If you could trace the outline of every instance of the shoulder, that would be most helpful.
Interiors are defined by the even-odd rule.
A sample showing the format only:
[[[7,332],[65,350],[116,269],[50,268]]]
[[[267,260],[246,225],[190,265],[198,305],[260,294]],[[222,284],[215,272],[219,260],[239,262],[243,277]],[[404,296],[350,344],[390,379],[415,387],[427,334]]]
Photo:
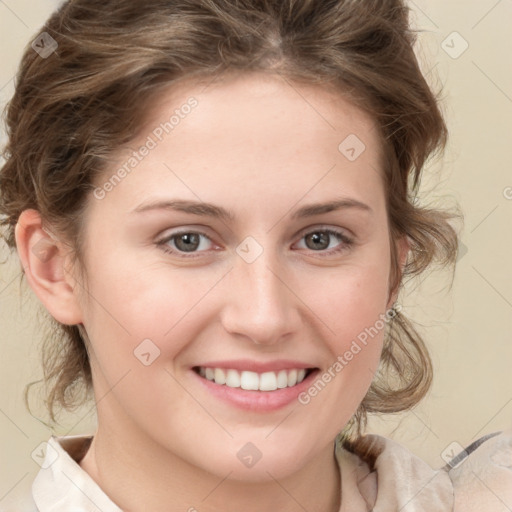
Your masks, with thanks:
[[[384,511],[399,510],[403,512],[447,512],[453,509],[453,486],[447,471],[440,469],[434,469],[397,441],[374,434],[367,434],[353,442],[343,441],[338,455],[342,476],[342,494],[360,494],[366,503],[368,508],[355,508],[355,510],[375,510]],[[356,475],[350,488],[343,486],[343,469]],[[344,463],[342,459],[346,459],[353,464]]]
[[[444,468],[452,481],[454,492],[454,512],[460,512],[486,511],[491,512],[507,512],[512,510],[512,428],[506,431],[493,433],[482,437],[462,450],[456,457],[452,458]]]
[[[353,475],[349,493],[353,493],[355,488],[368,505],[376,510],[396,510],[420,512],[448,511],[459,512],[510,512],[512,508],[512,430],[485,435],[466,447],[455,451],[460,452],[443,467],[434,469],[398,442],[382,436],[372,434],[366,435],[353,442],[343,441],[337,447],[337,454],[341,469]]]
[[[91,503],[95,504],[94,510],[100,509],[104,512],[122,512],[119,508],[114,504],[93,479],[80,467],[79,462],[87,451],[94,436],[90,435],[56,436],[52,435],[48,441],[41,444],[41,456],[40,469],[32,483],[30,496],[26,495],[26,502],[17,504],[14,508],[0,508],[0,512],[75,512],[92,510]]]

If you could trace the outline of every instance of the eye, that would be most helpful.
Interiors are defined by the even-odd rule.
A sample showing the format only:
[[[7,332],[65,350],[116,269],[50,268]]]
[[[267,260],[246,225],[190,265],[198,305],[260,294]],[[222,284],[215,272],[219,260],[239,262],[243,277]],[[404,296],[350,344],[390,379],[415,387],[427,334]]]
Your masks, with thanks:
[[[194,257],[192,253],[199,253],[207,251],[209,245],[214,244],[206,234],[201,232],[188,230],[173,233],[157,242],[157,244],[164,252],[185,257]],[[348,249],[353,245],[353,240],[342,231],[335,230],[330,228],[325,228],[308,232],[302,236],[301,241],[305,240],[307,249],[328,254],[335,254]],[[338,244],[333,247],[333,241],[335,244],[337,240]]]
[[[157,245],[161,247],[164,252],[174,254],[178,254],[200,252],[207,250],[209,243],[212,243],[209,237],[205,233],[194,231],[182,231],[180,232],[174,233],[157,242]],[[172,245],[168,245],[170,241]]]
[[[353,244],[353,240],[344,233],[344,232],[328,228],[324,229],[318,229],[307,233],[300,239],[305,241],[306,248],[316,252],[325,252],[328,254],[334,254],[350,248]],[[339,243],[333,248],[332,241]]]

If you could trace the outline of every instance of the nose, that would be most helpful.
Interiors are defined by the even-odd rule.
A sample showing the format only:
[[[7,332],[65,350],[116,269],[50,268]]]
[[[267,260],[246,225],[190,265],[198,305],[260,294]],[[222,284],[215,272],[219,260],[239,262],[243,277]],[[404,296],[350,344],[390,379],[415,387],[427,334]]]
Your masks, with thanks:
[[[259,345],[274,345],[298,330],[300,321],[300,313],[298,308],[300,301],[293,292],[293,284],[290,277],[291,273],[269,255],[271,251],[264,251],[254,262],[248,263],[236,255],[234,267],[230,272],[224,286],[227,286],[226,298],[221,315],[221,320],[224,327],[230,334],[246,338]]]

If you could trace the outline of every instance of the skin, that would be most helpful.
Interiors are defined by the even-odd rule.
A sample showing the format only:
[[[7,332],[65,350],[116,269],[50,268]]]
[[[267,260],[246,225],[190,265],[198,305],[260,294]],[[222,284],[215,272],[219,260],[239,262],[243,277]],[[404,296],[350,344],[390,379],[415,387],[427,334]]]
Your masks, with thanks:
[[[248,359],[265,362],[277,359],[301,360],[325,372],[350,346],[353,340],[392,305],[397,296],[390,288],[390,241],[380,160],[380,145],[374,121],[337,93],[318,86],[293,85],[278,76],[252,73],[219,80],[209,86],[184,82],[158,96],[138,139],[118,154],[116,163],[96,185],[101,186],[154,129],[193,95],[199,103],[135,168],[101,200],[90,196],[85,221],[87,282],[82,282],[77,269],[70,267],[65,244],[48,237],[36,210],[25,210],[19,220],[15,235],[27,280],[48,311],[62,324],[83,324],[88,333],[99,428],[81,465],[122,510],[147,510],[256,511],[337,511],[340,506],[339,472],[333,453],[333,440],[357,409],[371,383],[382,350],[383,330],[306,406],[295,402],[273,412],[243,411],[211,396],[191,372],[191,366],[214,360]],[[213,203],[234,212],[235,221],[167,210],[131,213],[137,206],[150,200],[172,198]],[[367,204],[372,211],[349,207],[300,219],[290,217],[301,206],[342,198],[352,198]],[[206,233],[192,259],[170,240],[166,242],[175,254],[166,253],[156,242],[181,229]],[[349,134],[356,134],[367,148],[355,161],[349,161],[337,148]],[[134,350],[148,337],[160,349],[160,356],[146,367],[134,355]],[[251,264],[238,255],[236,248],[249,235],[264,249]],[[319,249],[305,235],[332,228],[352,238],[351,246],[332,235]],[[247,469],[236,454],[249,441],[263,454],[257,464]],[[30,249],[43,238],[56,245],[53,257],[42,262]],[[400,262],[405,263],[407,243],[398,239]]]

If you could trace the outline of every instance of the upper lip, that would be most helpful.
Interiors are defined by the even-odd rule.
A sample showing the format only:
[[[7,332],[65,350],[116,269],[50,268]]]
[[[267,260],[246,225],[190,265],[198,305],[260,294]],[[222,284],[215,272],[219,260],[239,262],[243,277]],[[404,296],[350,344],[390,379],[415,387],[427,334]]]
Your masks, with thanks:
[[[240,371],[250,371],[258,373],[265,373],[263,372],[297,369],[310,369],[315,368],[313,365],[294,360],[277,360],[266,362],[259,362],[252,360],[237,359],[239,360],[219,361],[209,361],[195,366],[195,367],[212,368],[232,369]]]

